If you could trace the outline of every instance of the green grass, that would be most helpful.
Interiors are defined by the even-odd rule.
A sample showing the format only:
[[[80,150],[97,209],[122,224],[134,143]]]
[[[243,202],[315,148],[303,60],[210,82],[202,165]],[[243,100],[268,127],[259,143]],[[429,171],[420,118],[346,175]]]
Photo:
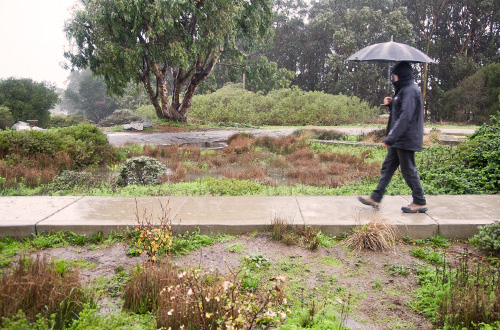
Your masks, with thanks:
[[[321,187],[298,184],[291,186],[271,186],[253,182],[248,180],[240,180],[221,178],[217,179],[209,178],[205,178],[190,182],[183,182],[171,184],[165,184],[154,186],[147,186],[131,185],[121,188],[112,187],[111,185],[105,188],[97,188],[90,191],[86,190],[78,190],[59,192],[61,196],[159,196],[249,196],[253,195],[257,196],[352,196],[369,194],[377,186],[377,179],[367,180],[357,183],[334,188],[330,187]],[[411,190],[407,186],[398,172],[393,178],[389,186],[387,191],[389,195],[406,195],[411,194]],[[0,195],[7,196],[43,195],[43,191],[41,187],[30,189],[6,189],[0,192]]]
[[[242,243],[234,243],[225,247],[225,249],[231,252],[238,253],[238,254],[243,252],[245,248],[244,244]]]
[[[19,254],[25,253],[31,250],[31,247],[28,242],[16,240],[10,237],[0,240],[0,269],[3,267],[9,266],[13,260],[13,257]]]

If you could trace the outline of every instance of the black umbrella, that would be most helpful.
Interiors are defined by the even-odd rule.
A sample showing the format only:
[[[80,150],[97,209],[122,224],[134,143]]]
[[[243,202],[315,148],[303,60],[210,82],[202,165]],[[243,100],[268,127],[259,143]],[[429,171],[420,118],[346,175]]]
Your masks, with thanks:
[[[405,61],[413,63],[434,63],[435,61],[419,50],[411,46],[404,44],[392,41],[388,42],[375,44],[365,47],[349,57],[347,60],[356,61],[365,61],[388,62],[396,62]]]
[[[350,56],[347,60],[352,61],[363,61],[386,62],[395,62],[406,61],[412,63],[435,63],[435,61],[419,50],[411,46],[404,44],[392,41],[389,42],[373,44],[362,49]],[[389,68],[388,76],[389,84],[389,90],[390,88],[390,66]]]

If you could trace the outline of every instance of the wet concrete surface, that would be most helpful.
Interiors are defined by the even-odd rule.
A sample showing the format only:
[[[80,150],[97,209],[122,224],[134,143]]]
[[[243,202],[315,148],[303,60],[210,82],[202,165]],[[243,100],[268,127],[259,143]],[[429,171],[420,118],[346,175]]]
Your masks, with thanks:
[[[407,214],[401,212],[401,207],[411,203],[411,196],[385,196],[381,208],[377,211],[360,203],[355,196],[248,196],[198,197],[186,196],[138,197],[136,206],[134,197],[41,197],[0,197],[0,238],[11,236],[27,237],[35,233],[64,230],[68,230],[80,234],[92,235],[101,232],[105,234],[122,230],[137,223],[136,208],[140,219],[146,214],[155,221],[163,216],[160,202],[171,210],[168,216],[175,234],[198,229],[204,234],[217,233],[241,234],[268,230],[277,218],[294,225],[315,227],[328,234],[337,235],[348,231],[354,226],[367,223],[376,218],[382,218],[395,225],[401,237],[407,235],[413,238],[425,238],[438,234],[451,239],[456,238],[466,239],[478,232],[477,226],[500,221],[500,195],[451,195],[447,196],[426,196],[429,209],[427,213]]]
[[[106,132],[110,145],[122,146],[126,144],[153,145],[160,145],[185,144],[226,141],[232,135],[244,132],[253,134],[255,136],[263,136],[278,137],[290,135],[298,129],[294,128],[275,128],[269,129],[244,129],[216,130],[189,132],[161,133],[153,132]],[[359,135],[366,134],[372,131],[381,129],[378,127],[346,127],[332,126],[330,127],[306,126],[302,129],[312,129],[333,130],[350,135]],[[442,134],[460,136],[473,133],[474,129],[460,129],[449,128],[441,130]],[[432,128],[426,128],[424,132],[429,133]]]

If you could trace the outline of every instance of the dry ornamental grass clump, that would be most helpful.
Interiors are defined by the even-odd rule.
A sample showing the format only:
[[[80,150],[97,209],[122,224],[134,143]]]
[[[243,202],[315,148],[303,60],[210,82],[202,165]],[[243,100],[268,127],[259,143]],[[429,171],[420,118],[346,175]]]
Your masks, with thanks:
[[[387,220],[379,216],[375,215],[369,223],[355,227],[351,235],[346,238],[343,243],[348,247],[356,251],[360,251],[364,249],[375,251],[383,251],[392,249],[394,247],[396,238],[396,226],[389,224]]]
[[[29,321],[35,321],[37,314],[41,313],[44,317],[49,318],[52,314],[56,314],[56,325],[61,326],[77,316],[79,312],[83,309],[83,304],[89,300],[85,295],[81,288],[78,273],[63,266],[57,266],[45,256],[38,255],[34,260],[21,258],[11,273],[3,275],[0,279],[0,319],[3,317],[11,317],[16,314],[19,310],[23,311]]]

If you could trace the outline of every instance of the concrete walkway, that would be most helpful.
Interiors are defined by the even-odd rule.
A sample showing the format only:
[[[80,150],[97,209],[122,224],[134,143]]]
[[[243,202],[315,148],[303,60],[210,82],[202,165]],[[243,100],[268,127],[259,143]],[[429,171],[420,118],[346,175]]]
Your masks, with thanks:
[[[244,129],[217,130],[169,133],[145,132],[126,131],[116,132],[106,132],[110,145],[121,146],[126,144],[153,145],[166,145],[179,144],[202,143],[211,143],[225,141],[232,135],[243,132],[250,133],[257,137],[262,136],[280,137],[292,134],[298,128],[277,128],[255,129]],[[350,135],[359,135],[366,134],[372,131],[378,130],[382,127],[353,127],[331,126],[304,126],[303,129],[333,130]],[[474,133],[475,129],[453,128],[444,128],[440,130],[443,135],[454,137],[452,136],[462,137],[466,135]],[[431,128],[427,127],[424,130],[426,134],[431,133]]]
[[[335,235],[348,231],[351,227],[368,222],[375,217],[382,217],[398,227],[400,237],[407,235],[413,238],[426,238],[436,234],[449,238],[468,238],[477,232],[477,226],[500,221],[500,195],[463,195],[459,196],[427,196],[429,211],[425,214],[403,214],[399,208],[410,203],[411,196],[385,196],[379,212],[358,202],[356,196],[281,196],[275,197],[261,196],[203,197],[176,196],[159,198],[153,197],[137,197],[140,218],[144,213],[156,220],[162,214],[159,200],[171,211],[168,217],[171,221],[174,233],[181,233],[195,230],[198,226],[203,234],[222,232],[234,234],[268,230],[274,220],[278,218],[294,225],[318,227],[322,232]],[[68,230],[80,234],[91,235],[100,232],[107,235],[112,231],[122,230],[137,223],[135,213],[135,197],[92,197],[68,196],[66,197],[0,197],[0,239],[8,236],[23,237],[42,232]]]

